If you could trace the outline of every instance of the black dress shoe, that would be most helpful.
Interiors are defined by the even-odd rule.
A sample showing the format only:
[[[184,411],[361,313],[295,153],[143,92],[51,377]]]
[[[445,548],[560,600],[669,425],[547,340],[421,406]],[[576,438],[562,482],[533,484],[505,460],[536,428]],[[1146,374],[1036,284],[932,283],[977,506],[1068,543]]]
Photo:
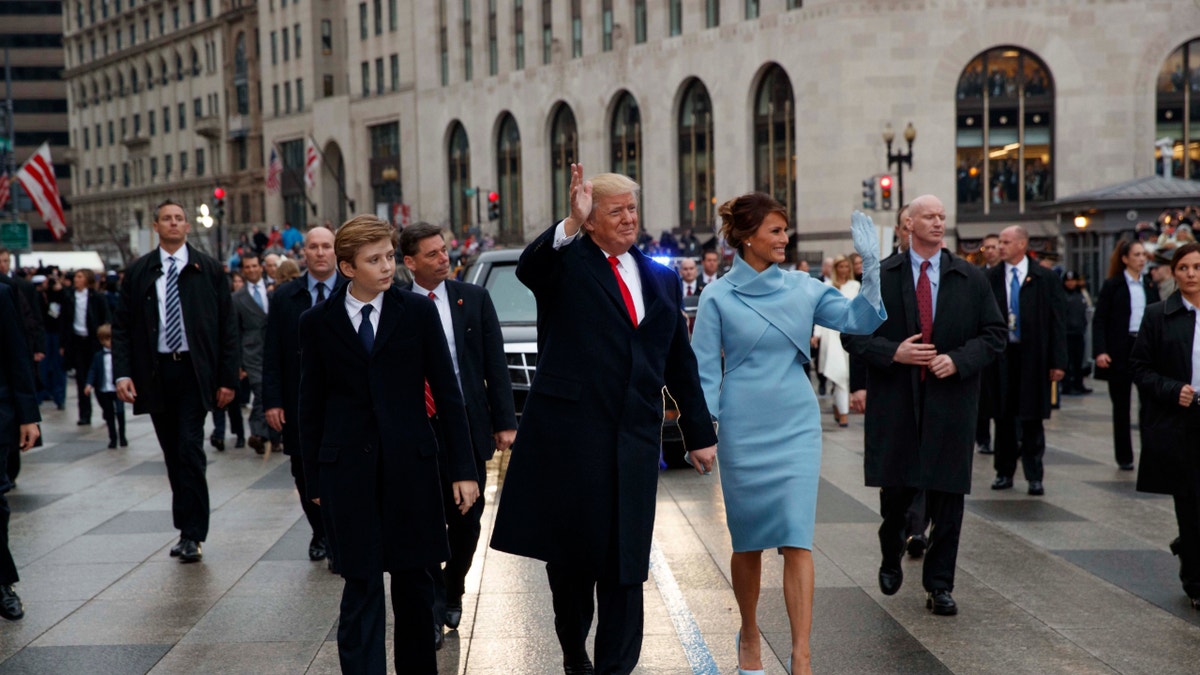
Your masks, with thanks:
[[[434,626],[435,634],[435,650],[440,650],[444,645],[445,638],[442,627],[439,623]]]
[[[91,424],[90,420],[81,420],[77,421],[77,426],[90,426]]]
[[[445,620],[444,622],[447,628],[453,630],[458,628],[461,622],[463,611],[461,604],[454,606],[447,606],[445,610]]]
[[[114,440],[110,440],[107,446],[108,449],[115,449],[117,446],[117,442],[114,438]]]
[[[989,455],[994,454],[994,450],[986,443],[977,443],[977,451],[981,454]]]
[[[1181,538],[1177,537],[1169,543],[1169,548],[1173,555],[1178,556],[1180,555],[1180,539]]]
[[[265,439],[251,434],[246,443],[258,454],[264,454],[265,450]]]
[[[957,614],[957,606],[951,595],[950,591],[942,589],[933,591],[928,594],[926,607],[935,615],[944,616],[952,616]]]
[[[903,581],[903,573],[901,569],[890,570],[884,567],[880,567],[878,574],[878,581],[880,589],[882,593],[889,596],[897,593],[901,586]]]
[[[328,553],[325,538],[314,536],[310,542],[308,554],[311,561],[318,561],[326,559]]]
[[[210,445],[220,452],[225,450],[224,440],[215,436],[210,438]]]
[[[908,538],[906,545],[906,550],[909,556],[917,560],[922,557],[928,545],[927,537],[923,534],[917,534]]]
[[[1135,465],[1132,461],[1127,463],[1119,463],[1118,465],[1120,470],[1125,471],[1132,471],[1135,469]]]
[[[191,563],[201,561],[203,556],[201,543],[188,539],[183,539],[180,543],[180,550],[179,557],[182,563]]]
[[[991,489],[998,490],[1011,489],[1014,485],[1013,478],[997,475],[995,479],[991,485]]]
[[[594,675],[595,671],[593,665],[588,659],[582,662],[571,664],[564,664],[564,675]]]
[[[182,537],[170,550],[169,557],[179,557],[185,540]]]
[[[1029,481],[1028,494],[1034,496],[1043,496],[1045,493],[1044,486],[1042,481]]]
[[[125,438],[121,438],[119,441],[119,446],[122,447],[128,447],[128,442]]]
[[[20,598],[10,585],[0,585],[0,616],[11,621],[15,621],[21,619],[24,615],[23,607]]]
[[[235,448],[238,449],[244,448],[246,445],[246,441],[244,436],[237,436],[235,442]]]

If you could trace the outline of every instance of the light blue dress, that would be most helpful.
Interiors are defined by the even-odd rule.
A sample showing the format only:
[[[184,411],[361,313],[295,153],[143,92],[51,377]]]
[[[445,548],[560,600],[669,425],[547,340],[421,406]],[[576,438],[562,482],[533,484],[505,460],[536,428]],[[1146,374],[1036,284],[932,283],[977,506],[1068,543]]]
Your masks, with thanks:
[[[736,255],[732,270],[702,291],[692,341],[709,410],[719,421],[717,454],[728,526],[736,553],[788,546],[811,550],[812,546],[821,455],[820,407],[802,366],[809,361],[809,345],[814,323],[844,333],[869,334],[887,318],[883,307],[873,307],[867,297],[878,298],[878,266],[864,281],[864,292],[852,300],[803,272],[786,272],[774,265],[760,274]]]

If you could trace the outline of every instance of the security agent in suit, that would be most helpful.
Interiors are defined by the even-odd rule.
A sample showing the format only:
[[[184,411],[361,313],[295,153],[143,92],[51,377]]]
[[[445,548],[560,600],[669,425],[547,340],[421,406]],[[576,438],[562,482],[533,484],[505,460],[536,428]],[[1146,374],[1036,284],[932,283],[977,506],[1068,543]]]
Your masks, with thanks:
[[[585,647],[597,600],[599,617],[595,645],[595,673],[630,673],[640,657],[643,620],[642,585],[647,578],[656,499],[664,384],[678,404],[680,428],[693,465],[703,473],[715,463],[716,437],[700,385],[696,360],[690,345],[678,277],[673,271],[652,262],[634,248],[638,232],[637,183],[622,175],[602,174],[585,183],[582,165],[571,165],[571,215],[536,238],[522,253],[516,275],[537,296],[539,366],[520,423],[498,508],[491,546],[498,550],[546,561],[555,614],[555,627],[568,673],[594,672]]]
[[[510,447],[516,434],[515,407],[498,316],[487,289],[449,279],[451,271],[445,238],[440,228],[427,223],[417,223],[405,228],[400,234],[400,248],[405,265],[414,279],[405,289],[431,298],[437,306],[457,377],[465,400],[481,496],[465,515],[454,510],[451,483],[443,475],[443,487],[450,545],[450,558],[443,571],[439,566],[432,569],[436,592],[435,619],[439,636],[443,624],[452,630],[461,622],[465,579],[480,537],[487,469],[486,464],[496,450],[503,452]],[[439,431],[440,423],[434,423],[435,431]]]
[[[268,317],[269,298],[259,257],[253,253],[247,253],[242,256],[242,272],[245,282],[242,288],[232,294],[232,303],[239,331],[242,369],[246,374],[253,398],[249,421],[251,434],[247,443],[259,454],[263,454],[270,434],[264,415],[263,392],[263,377],[264,347]]]
[[[1011,226],[1000,232],[999,247],[1004,263],[989,270],[988,277],[997,303],[1008,324],[1007,346],[998,364],[999,397],[996,401],[995,478],[991,488],[997,490],[1012,488],[1018,457],[1022,463],[1030,495],[1044,495],[1044,475],[1043,458],[1045,447],[1043,420],[1050,417],[1051,382],[1062,381],[1067,361],[1067,344],[1065,324],[1066,296],[1060,279],[1056,273],[1041,266],[1027,256],[1028,235],[1022,226]]]
[[[32,352],[32,362],[36,364],[44,360],[47,347],[46,331],[42,318],[43,307],[35,285],[29,281],[13,274],[11,254],[7,248],[0,246],[0,285],[9,286],[14,292],[14,301],[17,307],[27,344]],[[7,471],[8,478],[14,485],[21,468],[20,453],[13,453],[8,462]],[[35,440],[35,447],[41,445],[40,434]],[[38,377],[38,370],[35,364],[34,369],[35,383]]]
[[[31,448],[39,435],[38,423],[40,419],[30,353],[22,330],[14,293],[8,286],[0,285],[0,462],[5,462],[8,458]],[[8,529],[10,510],[5,495],[13,486],[5,471],[0,468],[0,616],[9,620],[18,620],[24,616],[21,600],[12,587],[19,579],[17,569],[9,548]]]
[[[118,398],[134,405],[134,414],[150,414],[164,457],[173,494],[172,505],[174,524],[182,536],[170,553],[185,563],[202,560],[202,543],[207,537],[209,522],[209,498],[205,474],[207,461],[203,448],[204,419],[210,410],[228,405],[234,399],[240,364],[237,328],[232,311],[228,278],[219,262],[186,244],[190,224],[182,206],[169,200],[157,206],[153,228],[161,241],[158,248],[132,263],[124,278],[113,329],[113,368]]]
[[[305,311],[322,303],[346,282],[335,270],[334,233],[328,228],[319,226],[309,229],[305,235],[303,251],[307,272],[299,277],[278,286],[271,296],[263,355],[263,396],[266,422],[271,429],[282,433],[285,453],[290,457],[291,469],[303,510],[313,532],[308,552],[311,561],[325,560],[328,552],[328,532],[320,509],[314,502],[304,475],[298,412],[301,369],[299,334],[300,317]]]
[[[77,424],[83,426],[90,425],[92,412],[91,398],[83,392],[87,384],[88,373],[95,353],[101,350],[97,332],[100,326],[109,322],[107,302],[103,294],[95,290],[95,273],[89,269],[80,269],[75,271],[72,279],[73,289],[65,294],[66,301],[62,308],[60,327],[60,344],[65,363],[74,370],[77,389],[79,418]]]
[[[335,536],[330,541],[337,566],[345,580],[338,627],[338,650],[343,673],[386,673],[383,573],[389,572],[395,621],[394,649],[397,673],[437,673],[431,568],[449,557],[439,469],[439,443],[427,413],[426,392],[430,392],[441,426],[445,465],[459,513],[467,513],[479,495],[467,418],[437,308],[430,299],[393,287],[394,235],[388,223],[374,216],[360,215],[340,227],[335,240],[339,269],[351,282],[300,317],[301,372],[299,415],[306,482],[315,492]]]

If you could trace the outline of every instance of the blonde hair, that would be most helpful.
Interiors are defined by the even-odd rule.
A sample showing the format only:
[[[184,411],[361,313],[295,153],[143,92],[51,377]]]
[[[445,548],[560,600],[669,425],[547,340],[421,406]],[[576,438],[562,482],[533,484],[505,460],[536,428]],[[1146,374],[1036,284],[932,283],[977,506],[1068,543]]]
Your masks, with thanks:
[[[854,278],[854,267],[850,257],[846,255],[838,255],[834,260],[832,267],[831,283],[836,288],[840,289],[844,283]],[[839,278],[838,265],[844,262],[849,266],[849,274],[847,278],[843,280]]]
[[[111,325],[106,323],[99,326],[97,330],[97,339],[100,341],[111,341],[112,337],[112,329]]]
[[[339,264],[346,262],[353,268],[356,254],[364,246],[384,240],[390,240],[394,247],[396,243],[396,236],[392,227],[385,221],[373,215],[366,214],[356,216],[347,221],[337,230],[334,244],[336,259]]]
[[[275,279],[276,285],[281,284],[300,276],[301,272],[297,262],[286,258],[279,262],[276,270]]]
[[[601,173],[589,179],[592,185],[593,206],[589,218],[595,213],[596,204],[600,198],[632,193],[636,199],[640,191],[639,183],[624,175],[615,173]]]

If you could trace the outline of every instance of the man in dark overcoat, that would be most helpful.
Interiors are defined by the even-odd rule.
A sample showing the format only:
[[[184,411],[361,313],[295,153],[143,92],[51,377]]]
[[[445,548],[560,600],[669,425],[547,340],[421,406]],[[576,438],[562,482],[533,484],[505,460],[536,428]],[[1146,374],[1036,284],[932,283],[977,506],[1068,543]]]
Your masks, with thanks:
[[[219,262],[185,243],[191,226],[181,204],[167,200],[156,208],[154,227],[161,245],[132,264],[124,277],[113,328],[113,376],[119,399],[134,406],[134,414],[150,414],[164,457],[171,489],[174,524],[182,536],[170,554],[186,563],[202,560],[201,543],[206,540],[209,524],[209,496],[205,476],[207,461],[203,448],[204,419],[211,410],[223,408],[233,400],[241,361],[237,330],[232,311],[229,280]]]
[[[285,453],[290,457],[291,470],[303,510],[312,530],[308,553],[311,561],[325,560],[328,553],[328,533],[319,507],[313,502],[304,476],[302,455],[300,448],[298,407],[301,367],[299,336],[300,317],[305,311],[322,303],[345,283],[345,279],[336,273],[335,236],[329,228],[318,226],[310,229],[305,235],[303,251],[307,270],[301,276],[278,286],[270,298],[263,358],[263,396],[266,423],[276,432],[282,432]]]
[[[1043,421],[1051,416],[1051,383],[1063,380],[1067,363],[1066,312],[1066,296],[1059,275],[1028,257],[1028,235],[1022,226],[1011,226],[1000,232],[1000,252],[1004,262],[987,271],[996,304],[1009,325],[1006,347],[996,370],[999,396],[994,402],[996,409],[996,425],[994,466],[997,474],[991,488],[998,490],[1012,488],[1018,457],[1022,464],[1030,495],[1044,495],[1043,457],[1045,449]]]
[[[444,471],[452,482],[455,506],[467,512],[479,494],[465,409],[434,302],[391,285],[395,267],[393,233],[385,220],[361,214],[340,227],[335,242],[340,272],[351,280],[322,303],[302,314],[300,322],[301,376],[298,413],[305,479],[332,527],[331,552],[345,583],[341,601],[337,640],[343,673],[386,673],[384,572],[391,576],[396,673],[437,673],[433,609],[434,589],[428,569],[449,557],[439,469],[439,443],[427,410],[426,391],[430,392],[442,428]]]
[[[1003,324],[983,274],[976,267],[944,250],[945,210],[938,198],[927,194],[912,201],[905,222],[912,241],[908,253],[894,255],[881,263],[881,289],[888,320],[870,336],[843,336],[848,351],[866,363],[865,485],[879,487],[883,521],[878,532],[883,560],[878,574],[881,591],[890,596],[898,591],[902,582],[901,557],[905,547],[906,512],[918,492],[924,490],[926,516],[933,524],[923,566],[923,585],[928,594],[927,607],[940,616],[958,612],[952,594],[965,494],[970,492],[980,373],[1003,348]],[[923,320],[921,288],[928,288],[929,317]]]
[[[716,438],[704,399],[684,317],[679,277],[668,268],[655,264],[634,248],[638,231],[637,184],[625,176],[604,173],[584,182],[582,165],[572,165],[570,216],[532,241],[518,262],[517,277],[534,292],[538,306],[538,368],[520,424],[500,500],[491,546],[495,549],[546,561],[555,614],[555,625],[567,673],[592,673],[585,645],[594,612],[593,593],[599,602],[599,620],[595,651],[595,672],[630,673],[639,659],[643,624],[642,585],[647,578],[657,488],[664,385],[679,405],[679,424],[693,464],[700,470],[712,467]]]

